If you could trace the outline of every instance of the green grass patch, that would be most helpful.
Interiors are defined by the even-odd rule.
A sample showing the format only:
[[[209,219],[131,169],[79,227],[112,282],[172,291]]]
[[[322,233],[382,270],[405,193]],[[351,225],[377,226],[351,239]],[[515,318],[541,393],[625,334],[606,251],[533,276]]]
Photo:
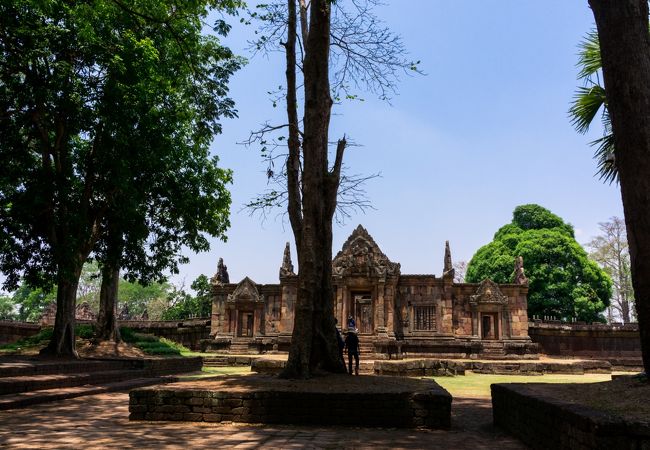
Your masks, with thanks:
[[[183,356],[191,351],[183,345],[162,337],[158,337],[152,334],[138,333],[127,327],[120,327],[120,335],[124,341],[131,344],[140,349],[146,354],[150,355],[169,356]]]
[[[491,398],[490,385],[498,383],[592,383],[612,380],[610,374],[589,374],[581,375],[549,374],[538,376],[514,375],[498,375],[476,374],[468,371],[465,376],[445,377],[432,377],[438,384],[444,388],[454,397],[477,398]]]

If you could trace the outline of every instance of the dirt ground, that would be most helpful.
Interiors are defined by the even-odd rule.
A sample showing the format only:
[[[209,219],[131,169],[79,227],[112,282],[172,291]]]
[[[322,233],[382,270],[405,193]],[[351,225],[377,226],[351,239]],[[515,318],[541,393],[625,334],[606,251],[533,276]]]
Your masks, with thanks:
[[[515,438],[509,436],[492,426],[491,405],[489,399],[454,398],[452,409],[452,429],[445,430],[339,427],[321,427],[236,424],[219,424],[180,422],[129,422],[128,417],[129,393],[113,393],[78,398],[9,411],[0,411],[0,448],[70,448],[97,449],[101,448],[210,449],[370,449],[487,449],[511,450],[528,448]]]
[[[353,376],[345,374],[330,374],[316,377],[306,380],[284,380],[272,375],[249,374],[245,376],[227,376],[206,380],[189,381],[164,385],[163,389],[172,389],[176,388],[204,390],[224,390],[240,392],[245,391],[271,390],[278,391],[321,392],[354,393],[396,393],[408,391],[426,390],[440,387],[433,380],[410,378],[367,375]],[[161,387],[154,386],[149,389],[160,389]]]
[[[122,342],[118,343],[106,341],[102,341],[101,343],[95,344],[87,342],[77,348],[77,350],[80,356],[86,358],[111,358],[115,357],[126,358],[140,358],[146,355],[138,348],[130,344]]]

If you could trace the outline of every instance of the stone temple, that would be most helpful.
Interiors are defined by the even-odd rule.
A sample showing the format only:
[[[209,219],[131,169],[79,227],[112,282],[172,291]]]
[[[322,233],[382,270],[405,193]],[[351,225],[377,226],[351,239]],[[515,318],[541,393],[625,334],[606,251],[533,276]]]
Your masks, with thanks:
[[[399,263],[390,261],[365,229],[359,225],[349,237],[332,262],[335,316],[340,324],[346,324],[349,316],[354,316],[364,354],[373,353],[375,358],[431,357],[484,358],[535,358],[538,349],[528,335],[527,301],[528,281],[524,275],[521,257],[515,261],[513,284],[497,284],[487,279],[478,284],[454,282],[454,271],[448,242],[445,248],[443,275],[439,277],[427,274],[402,274]],[[291,340],[297,291],[297,276],[294,271],[287,243],[279,273],[279,284],[261,285],[246,277],[238,283],[230,283],[226,267],[220,259],[217,273],[212,279],[211,339],[205,342],[208,349],[242,353],[277,351],[287,351]]]

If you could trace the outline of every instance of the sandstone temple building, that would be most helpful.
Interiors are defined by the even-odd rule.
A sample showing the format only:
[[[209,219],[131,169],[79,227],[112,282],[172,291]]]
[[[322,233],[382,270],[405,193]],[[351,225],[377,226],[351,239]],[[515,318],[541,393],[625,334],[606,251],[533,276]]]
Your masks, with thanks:
[[[363,350],[375,353],[375,357],[433,356],[479,358],[536,357],[536,347],[528,335],[527,300],[528,282],[523,273],[523,264],[520,258],[515,263],[515,276],[512,284],[497,284],[487,279],[478,284],[454,282],[454,271],[448,242],[445,248],[443,276],[401,273],[400,264],[389,260],[365,229],[359,225],[350,236],[332,262],[335,314],[339,324],[346,324],[348,315],[355,318]],[[230,283],[226,267],[220,259],[217,273],[212,279],[211,340],[207,343],[211,349],[239,353],[255,351],[287,351],[291,340],[297,289],[297,276],[294,272],[287,243],[279,275],[279,284],[260,285],[247,277],[237,283]]]

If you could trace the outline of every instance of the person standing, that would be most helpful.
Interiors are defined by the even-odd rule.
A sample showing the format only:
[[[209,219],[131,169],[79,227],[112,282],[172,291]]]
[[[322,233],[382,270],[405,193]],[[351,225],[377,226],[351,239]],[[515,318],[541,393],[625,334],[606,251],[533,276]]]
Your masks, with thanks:
[[[348,352],[348,373],[352,376],[352,360],[354,357],[355,363],[355,374],[358,375],[359,373],[359,339],[355,328],[349,328],[345,340],[345,346]]]
[[[334,322],[335,320],[335,325],[337,340],[339,353],[339,357],[343,364],[343,366],[345,366],[345,362],[343,354],[344,346],[345,348],[345,343],[341,335],[341,333],[336,325],[338,324],[338,321],[335,317]]]

